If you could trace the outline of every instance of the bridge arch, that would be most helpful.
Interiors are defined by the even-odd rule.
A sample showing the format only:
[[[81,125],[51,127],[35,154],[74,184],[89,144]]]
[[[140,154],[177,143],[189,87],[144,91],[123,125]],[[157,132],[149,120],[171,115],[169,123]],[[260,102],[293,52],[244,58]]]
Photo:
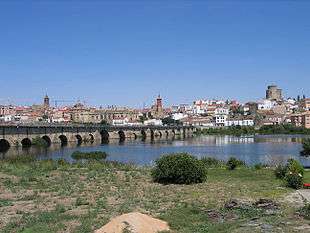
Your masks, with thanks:
[[[45,135],[41,138],[45,141],[45,142],[48,148],[51,144],[51,140],[49,136]]]
[[[138,137],[138,136],[134,131],[132,134],[134,139],[136,140]]]
[[[174,129],[171,130],[173,131],[171,131],[174,137],[176,134],[176,133]]]
[[[30,139],[29,138],[25,138],[21,140],[21,144],[23,148],[27,148],[31,147],[32,143]]]
[[[167,130],[165,130],[166,137],[170,136],[169,135],[169,131]]]
[[[157,137],[161,138],[162,136],[162,132],[160,130],[156,130],[155,132],[154,130],[154,136]]]
[[[11,145],[10,144],[7,140],[3,139],[0,139],[0,152],[5,152],[9,149]]]
[[[77,144],[80,145],[82,144],[83,140],[82,136],[78,134],[75,135],[75,136],[77,140]]]
[[[123,130],[119,130],[121,131],[118,131],[119,138],[120,142],[126,141],[125,140],[126,137],[124,131]]]
[[[59,137],[61,144],[61,146],[66,146],[68,143],[68,138],[64,135],[60,135]]]
[[[144,129],[143,130],[142,128],[141,133],[142,140],[145,140],[147,136],[147,135]]]
[[[89,136],[89,142],[92,143],[95,141],[94,135],[90,133]]]
[[[109,132],[106,130],[102,130],[100,131],[101,139],[101,143],[104,144],[108,143],[109,141]]]
[[[155,136],[154,131],[153,129],[152,129],[150,129],[150,133],[151,139],[154,139],[154,134]]]

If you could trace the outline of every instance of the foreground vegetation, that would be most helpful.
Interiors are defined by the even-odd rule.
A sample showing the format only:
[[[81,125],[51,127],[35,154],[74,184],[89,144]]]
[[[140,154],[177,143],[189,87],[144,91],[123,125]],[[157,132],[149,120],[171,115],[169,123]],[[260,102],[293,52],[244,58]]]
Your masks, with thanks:
[[[62,160],[56,161],[47,160],[43,161],[37,161],[29,157],[28,159],[13,159],[0,161],[0,232],[91,232],[107,223],[111,217],[134,211],[145,213],[168,221],[173,232],[189,233],[194,232],[260,232],[264,230],[271,232],[286,232],[303,231],[298,227],[307,225],[308,206],[301,209],[291,202],[287,198],[294,190],[287,187],[284,180],[275,178],[274,169],[258,166],[252,168],[244,166],[238,162],[231,160],[229,164],[237,163],[233,170],[227,169],[228,163],[208,158],[201,160],[208,168],[206,181],[190,185],[172,184],[160,184],[154,181],[152,175],[152,168],[135,166],[116,163],[93,160],[70,164]],[[257,201],[262,198],[272,200],[279,205],[269,210],[260,207]],[[233,198],[250,204],[234,204]],[[304,171],[305,178],[310,179],[310,172]]]
[[[229,127],[213,128],[203,129],[198,131],[197,133],[200,134],[209,134],[228,135],[246,135],[261,134],[265,135],[284,134],[302,134],[304,135],[309,134],[310,136],[310,129],[307,129],[302,127],[298,127],[288,124],[283,124],[281,125],[269,125],[263,126],[258,129],[253,128],[255,127],[249,126],[233,126]]]

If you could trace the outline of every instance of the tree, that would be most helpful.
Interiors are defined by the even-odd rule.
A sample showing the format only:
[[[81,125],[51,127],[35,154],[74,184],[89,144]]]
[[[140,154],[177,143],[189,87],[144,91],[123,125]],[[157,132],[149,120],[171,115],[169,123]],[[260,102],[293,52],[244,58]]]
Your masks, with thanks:
[[[180,121],[179,120],[175,120],[171,117],[167,117],[163,119],[162,118],[162,123],[165,125],[179,125],[180,123]]]
[[[147,118],[145,115],[141,115],[143,116],[139,116],[139,121],[142,123],[144,123],[145,120],[146,122]]]
[[[109,125],[109,123],[105,120],[101,120],[100,124],[103,125]]]

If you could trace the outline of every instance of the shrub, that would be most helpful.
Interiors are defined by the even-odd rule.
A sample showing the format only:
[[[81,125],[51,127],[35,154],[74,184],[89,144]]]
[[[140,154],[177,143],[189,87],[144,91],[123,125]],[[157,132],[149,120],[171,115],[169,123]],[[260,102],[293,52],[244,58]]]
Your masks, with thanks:
[[[201,158],[202,163],[207,167],[219,167],[223,165],[225,163],[222,161],[214,158],[208,157],[205,157]]]
[[[226,165],[229,170],[233,170],[238,166],[244,166],[245,164],[244,162],[233,157],[230,157],[226,164]]]
[[[289,172],[303,175],[304,173],[304,169],[302,165],[301,165],[299,161],[293,159],[289,159],[288,158],[287,163],[285,166],[280,164],[278,165],[277,166],[275,170],[275,174],[277,178],[281,179],[285,178],[285,177]]]
[[[287,172],[290,172],[303,175],[304,173],[304,169],[300,162],[296,160],[292,159],[288,159],[286,167]]]
[[[304,169],[302,165],[301,165],[299,161],[292,159],[288,159],[287,163],[285,166],[281,165],[281,164],[276,167],[275,172],[276,177],[281,179],[285,179],[286,183],[287,181],[287,186],[292,188],[297,189],[301,188],[303,184],[303,179]]]
[[[100,151],[88,152],[84,152],[76,151],[72,153],[71,157],[77,160],[84,159],[93,159],[95,160],[106,159],[107,155],[105,152]]]
[[[195,157],[186,153],[179,153],[175,154],[165,155],[155,161],[155,166],[152,172],[153,181],[166,184],[170,183],[179,184],[183,184],[200,183],[205,181],[207,177],[207,169],[203,162]]]
[[[294,173],[290,172],[286,174],[285,179],[287,183],[287,186],[292,188],[297,189],[301,188],[303,185],[303,178],[301,174],[299,173]]]
[[[269,166],[266,164],[258,163],[254,165],[254,169],[259,170],[263,168],[265,168]]]
[[[61,158],[57,160],[56,159],[57,164],[61,166],[64,166],[69,164],[65,159]]]
[[[303,149],[301,152],[301,155],[308,156],[310,156],[310,138],[306,138],[308,139],[304,139],[302,143]]]
[[[280,164],[276,166],[275,172],[275,176],[279,179],[284,179],[286,174],[286,166],[285,166],[281,164]]]
[[[301,216],[308,220],[310,220],[310,203],[308,203],[303,207],[302,207],[300,211],[299,210]]]

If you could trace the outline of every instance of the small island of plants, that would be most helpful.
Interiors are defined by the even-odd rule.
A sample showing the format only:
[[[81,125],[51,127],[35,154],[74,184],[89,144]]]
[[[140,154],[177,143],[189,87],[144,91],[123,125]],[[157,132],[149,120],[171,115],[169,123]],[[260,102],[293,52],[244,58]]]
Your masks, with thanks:
[[[72,153],[71,157],[76,160],[83,160],[81,159],[87,160],[91,159],[96,160],[103,160],[107,158],[107,154],[106,152],[98,151],[86,152],[76,151]]]

